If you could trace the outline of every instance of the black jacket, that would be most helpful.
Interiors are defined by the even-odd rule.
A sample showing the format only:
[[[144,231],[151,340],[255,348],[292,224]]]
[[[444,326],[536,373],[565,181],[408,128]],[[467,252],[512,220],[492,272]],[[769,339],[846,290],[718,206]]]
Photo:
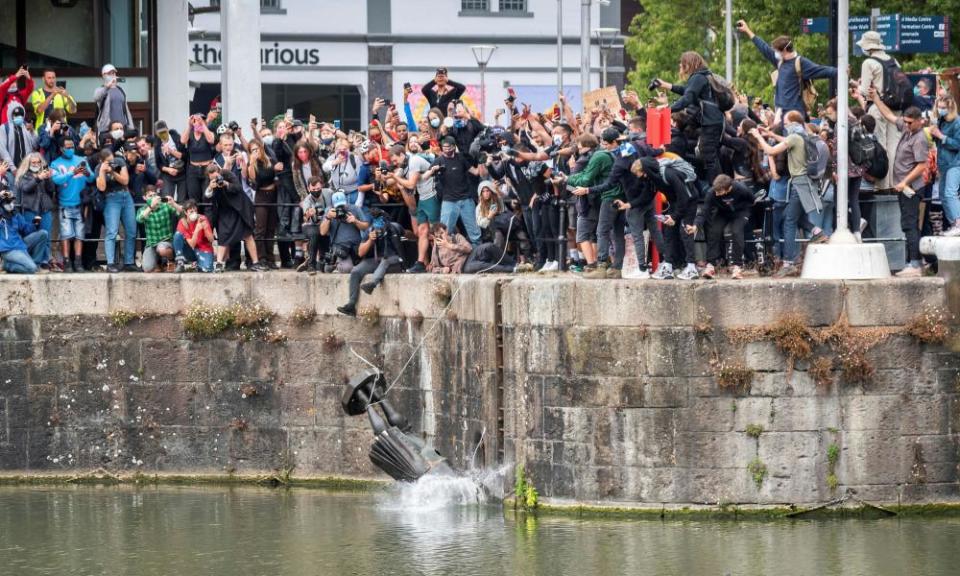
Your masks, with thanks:
[[[690,76],[686,85],[673,85],[671,91],[683,96],[670,106],[671,112],[687,111],[692,117],[697,119],[701,126],[713,126],[722,125],[724,121],[724,115],[716,104],[716,99],[708,79],[711,73],[707,67],[695,72]]]
[[[614,164],[605,182],[589,188],[590,194],[600,195],[619,185],[631,206],[638,208],[645,207],[653,201],[654,195],[653,188],[632,173],[631,167],[635,161],[641,158],[653,158],[660,152],[639,141],[632,141],[633,145],[637,152],[625,157],[614,151]]]
[[[712,218],[714,213],[721,213],[728,217],[736,213],[750,210],[754,203],[754,194],[748,187],[739,182],[734,182],[732,190],[728,194],[718,197],[712,187],[704,200],[704,209],[699,212],[695,221],[698,228],[703,228],[708,216]]]

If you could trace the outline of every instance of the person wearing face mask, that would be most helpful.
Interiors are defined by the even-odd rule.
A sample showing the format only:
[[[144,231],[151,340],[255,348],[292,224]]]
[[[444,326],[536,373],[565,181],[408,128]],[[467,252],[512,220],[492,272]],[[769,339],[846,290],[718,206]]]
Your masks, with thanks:
[[[810,232],[810,243],[826,242],[827,238],[823,232],[812,224],[811,213],[817,212],[821,206],[817,186],[807,174],[807,158],[803,136],[805,127],[801,113],[795,110],[787,113],[784,118],[784,131],[787,136],[783,137],[764,129],[755,128],[749,132],[756,140],[765,153],[775,157],[787,153],[787,165],[790,178],[787,193],[787,203],[784,214],[783,231],[784,242],[782,268],[774,275],[779,278],[799,275],[800,271],[795,262],[799,255],[799,247],[797,241],[798,228],[802,227]],[[770,145],[767,141],[768,136],[779,142],[774,146]]]
[[[442,130],[444,115],[440,109],[436,108],[432,108],[427,111],[425,132],[431,140],[435,140],[439,141],[442,137]]]
[[[75,155],[75,144],[74,139],[68,138],[63,141],[62,155],[51,163],[52,179],[58,190],[59,221],[61,246],[65,272],[85,272],[81,257],[84,234],[84,222],[81,205],[83,190],[94,182],[94,173],[84,157]],[[73,255],[71,255],[71,243],[73,248]]]
[[[215,135],[210,129],[201,115],[197,114],[188,117],[188,130],[181,135],[180,143],[186,150],[189,163],[186,167],[186,197],[200,203],[206,181],[206,169],[212,162],[216,154],[215,145]]]
[[[51,234],[53,219],[53,209],[55,205],[53,198],[56,193],[56,187],[52,179],[52,173],[40,153],[32,153],[23,160],[16,173],[15,190],[18,205],[25,218],[32,220],[36,218],[41,218],[40,228]]]
[[[100,152],[100,163],[97,170],[96,188],[104,195],[103,211],[106,230],[104,246],[108,272],[115,273],[122,271],[131,272],[142,271],[135,264],[135,252],[137,229],[135,206],[128,187],[130,180],[130,171],[124,157],[114,157],[108,149]],[[123,251],[124,265],[122,269],[116,264],[116,243],[121,223],[124,229],[124,244]]]
[[[332,199],[333,191],[328,188],[324,188],[322,178],[313,175],[308,181],[308,192],[300,203],[304,216],[303,230],[308,242],[303,264],[297,268],[299,272],[306,272],[312,275],[322,268],[322,263],[318,260],[326,254],[329,248],[329,236],[320,235],[319,226],[326,212],[333,207]]]
[[[183,209],[174,201],[168,197],[161,197],[154,186],[148,186],[144,198],[145,205],[141,207],[136,216],[137,222],[143,225],[146,240],[142,254],[142,267],[144,272],[152,272],[164,269],[163,264],[164,259],[168,261],[174,257],[174,247],[172,243],[175,220],[183,213]]]
[[[922,112],[927,112],[934,109],[935,103],[934,98],[931,94],[931,89],[930,80],[925,77],[918,80],[913,89],[913,105],[917,107]]]
[[[36,222],[32,222],[16,211],[13,193],[8,190],[2,190],[0,194],[0,256],[3,271],[12,274],[32,274],[37,272],[41,265],[45,265],[49,259],[49,235],[43,230],[38,228]]]
[[[97,108],[95,126],[98,133],[108,132],[112,123],[119,122],[124,128],[135,129],[132,115],[129,109],[125,92],[118,85],[117,69],[111,64],[106,64],[101,71],[103,85],[97,88],[94,94],[94,101]],[[120,139],[114,137],[115,141]]]
[[[943,93],[936,102],[937,123],[930,128],[930,135],[937,145],[937,167],[940,175],[939,194],[945,218],[951,226],[943,235],[948,236],[960,236],[960,167],[960,121],[957,103],[953,96]]]
[[[25,121],[25,108],[17,102],[13,102],[9,107],[8,113],[10,121],[0,126],[0,161],[4,161],[11,167],[19,166],[25,157],[38,150],[38,143],[36,135]],[[12,174],[8,172],[8,187],[13,188],[14,183]]]
[[[162,179],[163,184],[161,194],[173,198],[178,202],[186,202],[186,151],[182,144],[180,135],[175,131],[169,129],[165,121],[160,120],[155,123],[154,136],[152,140],[154,157]]]
[[[187,263],[196,263],[198,270],[209,273],[214,271],[214,250],[213,243],[214,237],[213,228],[206,216],[201,215],[195,201],[187,200],[183,206],[182,215],[177,224],[177,228],[173,238],[173,244],[176,261],[175,273],[185,272]]]
[[[213,205],[212,212],[215,216],[216,235],[218,242],[214,272],[225,272],[229,247],[242,241],[252,261],[248,271],[265,271],[269,269],[260,263],[253,234],[254,230],[254,212],[252,203],[244,191],[239,180],[231,171],[221,169],[219,165],[212,163],[207,168],[208,184],[203,197]]]
[[[471,244],[476,245],[480,243],[480,230],[476,222],[476,205],[474,199],[474,192],[470,187],[470,176],[479,176],[479,170],[470,156],[458,153],[456,141],[452,136],[446,136],[441,145],[442,155],[435,161],[441,168],[435,179],[437,193],[441,201],[440,222],[444,224],[447,230],[456,230],[458,222],[462,222]]]
[[[27,103],[31,92],[33,91],[35,83],[31,77],[29,71],[25,66],[21,66],[15,74],[13,74],[0,84],[0,124],[8,122],[10,118],[9,112],[12,104],[17,103],[22,106]]]
[[[778,36],[770,46],[759,36],[752,31],[745,21],[741,20],[737,22],[737,31],[747,35],[764,58],[777,69],[776,82],[774,88],[774,106],[781,115],[793,110],[800,112],[804,120],[809,116],[802,96],[803,82],[812,80],[836,78],[837,68],[817,64],[797,54],[792,39],[788,36]]]
[[[281,268],[295,268],[294,259],[295,255],[293,242],[294,226],[299,227],[299,218],[295,216],[295,209],[299,204],[300,199],[293,180],[295,149],[299,141],[303,136],[303,123],[299,120],[288,121],[282,120],[277,123],[275,138],[272,145],[274,154],[277,161],[275,168],[278,179],[278,245],[281,264]]]
[[[250,159],[246,171],[246,179],[254,189],[254,234],[257,244],[258,253],[264,265],[274,270],[278,268],[274,248],[278,217],[278,213],[276,209],[277,193],[276,173],[274,168],[274,164],[268,156],[265,143],[260,138],[256,138],[247,144]]]

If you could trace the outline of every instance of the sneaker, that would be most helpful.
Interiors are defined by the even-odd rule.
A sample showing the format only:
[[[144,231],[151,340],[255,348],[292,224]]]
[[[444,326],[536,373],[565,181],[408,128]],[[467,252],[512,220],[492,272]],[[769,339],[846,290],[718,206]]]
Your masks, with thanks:
[[[372,294],[375,289],[377,285],[371,282],[361,284],[360,288],[368,295]]]
[[[623,271],[621,277],[625,279],[649,279],[650,275],[649,271],[645,268],[641,268],[637,268],[629,271]]]
[[[605,279],[622,279],[622,273],[621,269],[611,267],[607,269]]]
[[[176,265],[173,273],[180,274],[185,272],[185,260],[183,259],[177,259],[176,261]]]
[[[73,273],[74,271],[74,266],[72,260],[68,259],[65,259],[63,265],[62,271],[65,273]]]
[[[704,268],[701,274],[702,278],[707,279],[714,279],[716,275],[716,270],[713,264],[707,264]]]
[[[122,270],[119,266],[112,264],[111,265],[107,265],[106,271],[109,273],[120,273]]]
[[[781,267],[774,275],[775,278],[781,278],[794,277],[799,276],[800,272],[799,268],[793,263],[785,262]]]
[[[144,271],[140,267],[135,265],[136,264],[128,264],[130,265],[125,265],[123,268],[123,272],[133,273],[134,272],[140,272]]]
[[[893,275],[898,278],[916,278],[922,276],[922,268],[913,266],[908,266]]]
[[[607,270],[609,265],[605,263],[601,263],[592,269],[587,270],[583,275],[583,278],[588,279],[603,279],[607,278]]]
[[[355,317],[356,315],[356,309],[354,305],[348,304],[341,306],[337,307],[337,311],[343,314],[348,316]]]
[[[248,268],[248,270],[256,272],[267,272],[271,269],[263,263],[258,261]]]
[[[676,277],[682,280],[695,280],[699,278],[699,275],[697,271],[696,266],[692,264],[688,264]]]
[[[568,268],[568,271],[575,274],[580,274],[584,272],[584,266],[583,266],[578,263],[573,263],[575,264],[571,264]]]
[[[942,236],[947,237],[955,237],[960,236],[960,221],[948,230],[942,233]]]
[[[819,244],[826,243],[830,238],[821,231],[813,235],[810,239],[810,244]]]
[[[657,269],[651,276],[652,279],[659,280],[665,280],[674,279],[673,269],[671,264],[661,263]]]
[[[314,267],[312,263],[305,260],[297,266],[296,271],[299,272],[307,272]]]
[[[539,270],[541,272],[555,272],[559,270],[559,262],[555,261],[548,260]]]
[[[84,266],[81,259],[77,258],[73,263],[73,268],[76,273],[83,273],[88,271]]]
[[[741,266],[733,266],[731,270],[731,280],[739,280],[743,279],[743,272]]]
[[[406,270],[406,273],[417,274],[426,273],[426,268],[423,262],[417,261],[415,264]]]
[[[860,219],[859,228],[859,232],[861,233],[866,229],[868,225],[868,221],[866,219],[862,218]]]
[[[224,273],[225,271],[225,264],[222,262],[216,262],[214,266],[213,272],[216,273]]]

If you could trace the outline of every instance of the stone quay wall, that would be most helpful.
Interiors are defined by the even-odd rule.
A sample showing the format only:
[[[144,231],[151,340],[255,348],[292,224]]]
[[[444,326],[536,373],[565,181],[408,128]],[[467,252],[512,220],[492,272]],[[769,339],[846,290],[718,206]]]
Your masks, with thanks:
[[[0,468],[5,474],[78,475],[100,468],[117,473],[319,477],[385,479],[366,458],[372,436],[365,418],[344,416],[339,403],[345,382],[371,362],[396,382],[389,395],[417,432],[430,440],[459,468],[520,463],[547,501],[656,506],[702,504],[819,504],[849,493],[869,502],[960,502],[960,357],[957,338],[926,344],[903,330],[923,313],[947,306],[945,282],[937,278],[859,283],[795,281],[693,282],[586,281],[575,278],[391,276],[375,294],[361,298],[362,318],[344,318],[334,309],[347,298],[345,276],[237,273],[220,275],[86,275],[0,276]],[[192,305],[223,306],[257,300],[276,315],[258,328],[198,337],[187,332],[183,321]],[[788,325],[783,318],[794,311],[801,320]],[[810,354],[795,348],[797,341],[807,342]]]

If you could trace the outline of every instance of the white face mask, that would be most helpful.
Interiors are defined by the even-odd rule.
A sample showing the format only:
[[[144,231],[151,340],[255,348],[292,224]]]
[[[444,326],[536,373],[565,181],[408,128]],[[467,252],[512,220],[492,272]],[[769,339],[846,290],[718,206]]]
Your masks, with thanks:
[[[557,135],[553,137],[553,142],[555,146],[559,146],[562,145],[563,141],[563,137],[558,135]]]
[[[37,165],[30,165],[29,168],[30,172],[36,173],[40,172],[41,168],[41,166]]]
[[[195,222],[199,219],[199,214],[195,212],[194,213],[190,213],[188,216],[189,221],[191,222]]]
[[[3,204],[3,209],[8,212],[12,212],[14,210],[15,204],[11,202],[12,203],[7,203]]]
[[[120,140],[123,136],[124,133],[123,130],[114,130],[110,132],[111,137],[115,140]]]
[[[116,76],[112,74],[108,74],[103,76],[103,80],[105,85],[109,85],[113,83],[116,79]]]
[[[775,57],[778,63],[781,63],[783,60],[783,55],[779,52],[775,52]]]
[[[265,145],[270,146],[274,142],[274,138],[271,134],[270,136],[266,136],[262,138],[263,141]]]

